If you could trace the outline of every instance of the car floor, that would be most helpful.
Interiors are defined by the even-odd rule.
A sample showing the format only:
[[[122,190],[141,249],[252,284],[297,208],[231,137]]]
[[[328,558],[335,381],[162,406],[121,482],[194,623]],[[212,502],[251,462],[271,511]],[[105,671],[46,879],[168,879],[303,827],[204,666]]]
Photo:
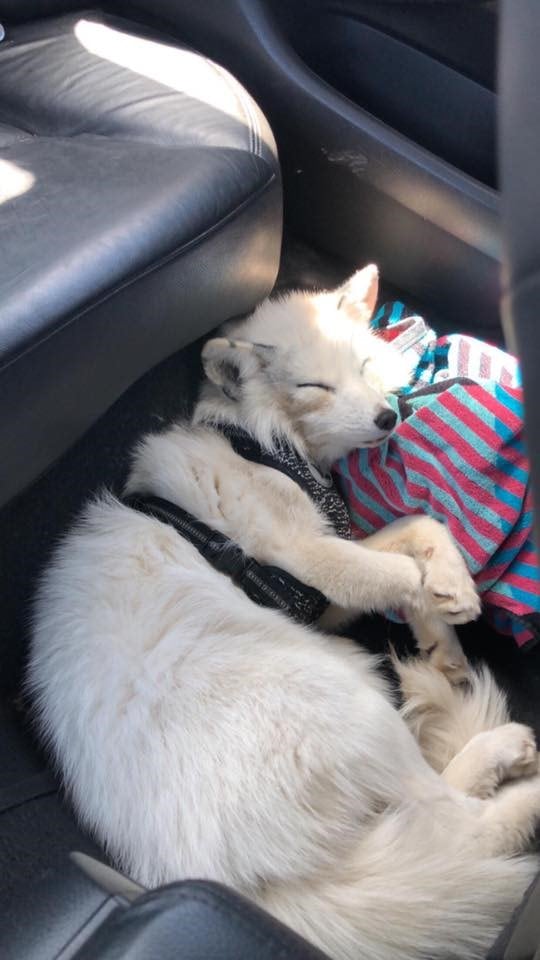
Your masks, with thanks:
[[[200,344],[196,343],[171,357],[140,380],[118,400],[105,416],[56,464],[26,492],[0,512],[0,568],[2,572],[2,638],[0,668],[0,913],[9,918],[22,886],[55,874],[72,848],[96,853],[96,846],[80,832],[66,801],[58,793],[58,783],[42,752],[35,745],[21,684],[30,618],[31,598],[35,583],[54,546],[89,497],[105,485],[120,493],[128,468],[130,451],[140,436],[187,415],[194,401],[200,376]],[[495,635],[483,621],[460,630],[466,651],[474,658],[486,660],[509,695],[515,718],[531,724],[540,738],[540,646],[521,653],[511,639]],[[341,281],[350,271],[343,265],[290,238],[285,246],[277,289],[292,287],[330,287]],[[390,638],[399,651],[411,648],[407,630],[380,617],[362,618],[349,632],[353,638],[374,651],[382,652]],[[382,287],[383,299],[396,298],[396,291]],[[407,296],[407,302],[417,310],[422,308]],[[428,319],[437,326],[432,312]]]

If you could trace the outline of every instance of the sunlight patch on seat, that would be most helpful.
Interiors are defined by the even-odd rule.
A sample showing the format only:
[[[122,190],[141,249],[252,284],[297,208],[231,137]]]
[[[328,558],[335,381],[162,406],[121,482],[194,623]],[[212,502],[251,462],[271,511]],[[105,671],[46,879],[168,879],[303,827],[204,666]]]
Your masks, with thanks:
[[[78,41],[89,53],[150,79],[174,91],[183,93],[231,116],[237,116],[238,93],[232,90],[232,81],[225,71],[197,53],[132,35],[91,20],[81,19],[75,25],[74,32]]]
[[[35,178],[33,174],[10,161],[0,159],[0,205],[29,191],[35,183]]]

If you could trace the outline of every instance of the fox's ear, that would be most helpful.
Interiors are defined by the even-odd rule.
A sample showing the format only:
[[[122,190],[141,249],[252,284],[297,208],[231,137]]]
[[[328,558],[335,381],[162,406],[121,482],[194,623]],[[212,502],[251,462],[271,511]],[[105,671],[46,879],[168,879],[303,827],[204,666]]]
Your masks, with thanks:
[[[226,395],[233,399],[239,399],[243,384],[253,377],[270,362],[275,350],[273,346],[226,338],[213,338],[204,345],[202,353],[202,363],[206,376],[213,382],[222,388]]]
[[[378,268],[375,264],[370,264],[357,272],[342,285],[336,292],[338,299],[338,310],[347,312],[351,319],[367,325],[370,321],[376,306],[378,292],[379,278]]]

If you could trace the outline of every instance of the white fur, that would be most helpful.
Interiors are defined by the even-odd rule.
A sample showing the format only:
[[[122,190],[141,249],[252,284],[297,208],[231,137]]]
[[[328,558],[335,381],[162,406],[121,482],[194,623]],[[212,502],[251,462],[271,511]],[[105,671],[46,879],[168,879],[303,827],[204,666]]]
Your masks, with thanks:
[[[540,778],[515,767],[529,732],[515,724],[513,733],[493,731],[487,759],[476,749],[463,764],[455,755],[465,745],[454,728],[457,690],[430,666],[423,682],[423,715],[433,714],[439,676],[450,708],[434,717],[445,762],[437,764],[437,749],[427,750],[430,766],[367,655],[349,641],[295,624],[280,613],[255,606],[227,577],[219,574],[175,531],[105,495],[94,501],[60,547],[40,586],[28,677],[42,734],[48,739],[80,817],[128,874],[150,886],[194,875],[222,881],[248,895],[340,960],[479,959],[519,900],[535,871],[535,860],[522,856],[539,810]],[[356,611],[406,606],[427,649],[433,633],[452,647],[456,639],[440,625],[477,616],[478,600],[458,553],[443,528],[422,518],[402,523],[363,546],[337,540],[306,495],[286,476],[240,459],[207,422],[224,418],[240,422],[269,444],[277,427],[321,466],[358,443],[379,442],[373,422],[401,360],[368,333],[365,324],[373,305],[376,276],[370,268],[338,292],[263,305],[252,317],[205,347],[204,360],[209,377],[191,425],[146,438],[136,454],[127,488],[167,497],[234,539],[259,561],[278,564],[327,593],[333,604],[327,623]],[[485,706],[494,699],[487,674],[475,687],[479,711],[469,711],[465,740],[508,718]],[[472,796],[484,769],[497,767],[497,781],[488,800]],[[335,392],[295,385],[318,381],[334,387]],[[517,783],[496,789],[508,776],[524,774]],[[418,735],[424,748],[430,737],[427,721]],[[409,689],[420,697],[411,671]]]

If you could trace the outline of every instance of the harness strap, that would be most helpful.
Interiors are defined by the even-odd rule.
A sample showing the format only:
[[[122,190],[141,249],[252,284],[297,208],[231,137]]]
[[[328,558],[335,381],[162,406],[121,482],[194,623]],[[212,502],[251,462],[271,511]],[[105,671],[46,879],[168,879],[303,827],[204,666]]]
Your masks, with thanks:
[[[209,527],[175,504],[154,495],[132,494],[122,498],[121,502],[128,507],[171,526],[195,547],[214,569],[228,576],[252,601],[261,606],[281,610],[299,623],[308,625],[317,621],[329,605],[328,599],[317,589],[307,586],[279,567],[261,564],[253,558],[248,557],[234,541]]]
[[[344,539],[351,539],[351,523],[347,506],[330,473],[321,473],[317,466],[302,457],[286,438],[276,438],[276,448],[273,452],[268,450],[255,438],[241,427],[226,423],[221,423],[214,426],[229,442],[233,450],[244,459],[276,470],[293,480],[309,497],[333,528],[336,535]]]
[[[275,469],[286,475],[311,496],[312,492],[311,487],[306,481],[306,474],[309,469],[306,464],[304,471],[299,470],[299,463],[304,464],[294,448],[285,441],[281,441],[279,447],[283,455],[281,457],[271,453],[257,440],[246,431],[234,425],[224,423],[219,425],[219,432],[227,438],[233,449],[238,455],[249,461]],[[311,473],[311,479],[327,488],[333,485],[331,477],[321,474],[315,475]]]

